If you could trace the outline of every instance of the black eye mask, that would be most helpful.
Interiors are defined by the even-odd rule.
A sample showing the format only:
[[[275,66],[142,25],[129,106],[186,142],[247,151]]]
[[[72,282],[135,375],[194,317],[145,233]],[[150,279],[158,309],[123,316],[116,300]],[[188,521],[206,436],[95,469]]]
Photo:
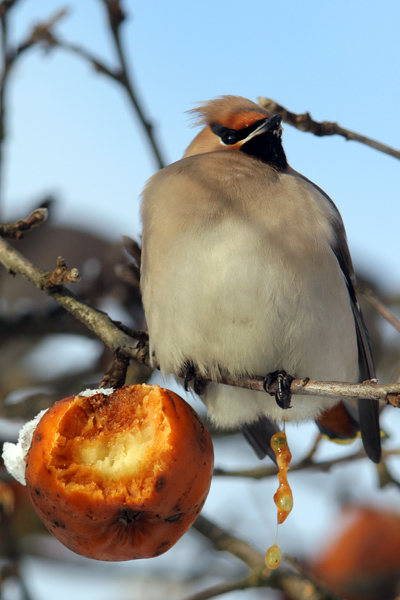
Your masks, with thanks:
[[[264,118],[266,119],[261,119],[252,124],[252,125],[240,130],[236,130],[225,127],[217,123],[210,126],[213,132],[213,133],[220,137],[221,141],[226,145],[232,145],[244,139],[245,139],[263,123],[269,118]]]

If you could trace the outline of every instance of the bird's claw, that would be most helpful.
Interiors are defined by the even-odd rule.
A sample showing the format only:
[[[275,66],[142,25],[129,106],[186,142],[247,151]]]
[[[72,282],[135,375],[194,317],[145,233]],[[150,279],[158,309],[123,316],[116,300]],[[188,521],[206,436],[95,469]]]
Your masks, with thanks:
[[[275,400],[278,406],[284,410],[291,408],[291,398],[290,385],[294,378],[285,371],[275,371],[267,374],[263,381],[263,388],[265,392],[275,396]],[[275,380],[277,383],[277,388],[275,392],[271,392],[269,388]]]
[[[197,372],[192,362],[186,363],[182,369],[182,374],[184,381],[184,388],[186,392],[189,391],[189,385],[192,380],[193,382],[193,389],[196,394],[201,395],[204,393],[206,387],[206,383],[202,381]]]

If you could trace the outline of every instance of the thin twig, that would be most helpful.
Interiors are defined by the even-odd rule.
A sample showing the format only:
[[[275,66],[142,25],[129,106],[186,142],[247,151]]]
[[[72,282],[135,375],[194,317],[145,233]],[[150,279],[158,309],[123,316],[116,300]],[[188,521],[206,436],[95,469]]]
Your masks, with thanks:
[[[8,244],[4,239],[0,238],[0,262],[11,272],[20,274],[38,288],[44,291],[76,318],[83,323],[102,340],[104,344],[114,352],[119,351],[121,354],[144,364],[149,364],[148,349],[148,343],[141,332],[134,338],[126,333],[111,320],[107,314],[91,307],[62,285],[54,289],[43,287],[43,277],[47,274],[34,265]]]
[[[336,123],[327,121],[322,122],[318,122],[312,119],[310,113],[297,114],[290,111],[283,106],[268,98],[259,97],[258,101],[261,106],[273,114],[281,113],[283,117],[283,121],[303,131],[312,133],[318,136],[323,136],[338,135],[342,136],[347,140],[353,140],[373,148],[400,160],[400,151],[381,143],[377,141],[344,128]]]
[[[112,366],[109,371],[106,372],[101,381],[98,388],[119,388],[123,386],[125,382],[126,378],[127,370],[129,366],[129,359],[125,356],[121,355],[118,351],[114,353],[114,358]]]
[[[5,119],[6,115],[5,102],[6,83],[8,74],[10,67],[10,62],[8,54],[8,14],[10,10],[15,3],[15,0],[10,1],[12,2],[2,2],[0,6],[1,34],[1,53],[2,51],[1,62],[0,91],[0,197],[1,199],[3,188],[3,172],[4,168],[3,151],[3,144],[5,137]]]
[[[78,45],[64,41],[53,33],[47,32],[40,33],[40,30],[37,34],[40,40],[47,45],[48,49],[57,48],[71,53],[86,61],[90,66],[94,68],[96,72],[103,74],[114,80],[115,82],[120,83],[120,73],[115,71],[98,58],[96,57],[86,49]]]
[[[10,9],[16,4],[16,0],[3,0],[0,5],[1,35],[2,60],[0,78],[0,200],[3,192],[3,173],[4,163],[3,156],[4,142],[6,138],[6,112],[5,101],[9,76],[13,67],[25,51],[34,46],[47,34],[51,35],[50,29],[67,13],[65,9],[60,10],[51,18],[47,21],[39,24],[35,27],[27,38],[15,48],[10,46],[8,40],[8,14]]]
[[[265,561],[264,556],[243,540],[231,534],[202,515],[200,515],[195,522],[192,527],[211,542],[215,550],[228,552],[235,556],[252,569],[258,569],[262,568],[266,570]]]
[[[341,464],[345,464],[366,458],[365,451],[362,449],[354,454],[324,461],[318,461],[310,460],[308,457],[296,464],[290,466],[290,473],[303,470],[323,472],[325,473],[329,471],[334,467]],[[276,476],[277,470],[277,466],[269,466],[265,467],[258,467],[250,469],[244,469],[228,470],[220,468],[215,468],[214,472],[214,476],[227,477],[238,477],[249,478],[258,480]],[[400,456],[400,449],[382,450],[382,458],[385,459],[392,456]]]
[[[3,237],[13,239],[21,239],[25,233],[36,227],[40,225],[46,221],[48,216],[48,210],[45,208],[39,208],[33,211],[29,217],[25,219],[21,219],[14,223],[8,224],[0,224],[0,236]]]
[[[56,48],[72,53],[84,60],[89,64],[99,73],[107,76],[122,86],[128,95],[130,102],[144,129],[150,144],[158,168],[163,168],[166,164],[162,157],[161,151],[155,138],[153,125],[146,116],[143,107],[139,101],[131,78],[128,73],[128,68],[121,38],[121,24],[126,19],[118,0],[109,1],[103,0],[108,15],[111,33],[114,41],[119,61],[119,69],[115,70],[105,64],[104,61],[94,56],[91,52],[79,45],[70,43],[63,40],[52,31],[50,26],[51,22],[41,25],[36,26],[32,38],[35,43],[40,42],[44,43],[48,50]]]
[[[214,549],[218,551],[225,551],[235,556],[251,568],[251,572],[245,577],[234,582],[228,582],[198,593],[185,600],[205,600],[212,597],[211,592],[215,595],[221,595],[233,590],[260,587],[269,587],[282,590],[290,600],[340,600],[340,597],[321,587],[311,580],[309,576],[297,565],[295,574],[282,567],[274,571],[270,571],[265,564],[265,557],[247,542],[231,534],[205,517],[200,515],[192,527],[212,543]],[[285,556],[284,560],[291,564],[293,560]]]
[[[133,85],[132,80],[128,73],[127,63],[123,49],[121,37],[121,25],[125,20],[126,16],[121,7],[119,0],[102,0],[107,12],[110,25],[121,68],[120,82],[124,87],[139,119],[144,128],[159,168],[163,168],[165,164],[159,148],[154,136],[152,124],[145,115],[142,107],[139,101]]]

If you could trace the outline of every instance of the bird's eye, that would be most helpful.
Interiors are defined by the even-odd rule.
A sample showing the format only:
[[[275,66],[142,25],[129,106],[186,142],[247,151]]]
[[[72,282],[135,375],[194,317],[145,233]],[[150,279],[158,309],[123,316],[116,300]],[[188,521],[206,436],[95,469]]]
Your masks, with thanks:
[[[211,127],[214,134],[216,134],[221,140],[223,144],[227,145],[231,145],[236,143],[240,139],[237,131],[230,129],[226,128],[219,124],[213,124]]]
[[[237,135],[235,131],[230,130],[226,130],[221,136],[221,139],[224,144],[229,145],[235,144],[237,141]]]

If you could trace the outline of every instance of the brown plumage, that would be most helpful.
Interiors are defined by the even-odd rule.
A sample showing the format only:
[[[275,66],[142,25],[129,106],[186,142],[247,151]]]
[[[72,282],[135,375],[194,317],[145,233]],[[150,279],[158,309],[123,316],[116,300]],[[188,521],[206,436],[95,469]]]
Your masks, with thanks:
[[[151,352],[163,372],[177,375],[194,363],[201,373],[213,377],[224,374],[236,377],[285,371],[295,377],[356,382],[374,375],[369,343],[354,289],[354,275],[342,220],[334,204],[324,192],[288,165],[281,141],[281,116],[272,116],[250,100],[227,96],[203,104],[194,111],[203,127],[188,148],[183,158],[154,175],[144,188],[142,206],[143,230],[142,283],[143,300],[150,337]],[[338,403],[322,398],[295,397],[290,404],[287,381],[281,374],[284,390],[275,399],[264,393],[214,384],[209,384],[203,397],[211,419],[221,427],[239,426],[260,457],[268,451],[269,436],[276,428],[274,422],[317,418]],[[374,401],[359,401],[361,429],[367,452],[375,462],[381,457],[377,406]],[[348,417],[354,430],[358,425],[358,415]],[[335,434],[320,424],[321,430],[330,435]]]

